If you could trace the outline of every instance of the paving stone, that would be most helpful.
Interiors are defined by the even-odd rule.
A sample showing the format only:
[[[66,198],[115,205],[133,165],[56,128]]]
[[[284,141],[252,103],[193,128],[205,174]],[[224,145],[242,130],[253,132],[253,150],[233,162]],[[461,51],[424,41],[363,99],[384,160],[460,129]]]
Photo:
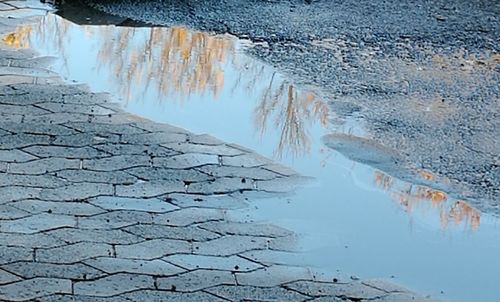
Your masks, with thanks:
[[[47,114],[38,116],[26,116],[24,121],[29,123],[46,124],[64,124],[72,121],[87,122],[94,120],[93,115],[86,114],[72,113],[51,113]],[[33,144],[28,144],[31,145]]]
[[[202,222],[215,221],[224,219],[224,215],[223,211],[216,209],[190,208],[183,209],[163,214],[156,215],[154,219],[154,223],[159,224],[173,226],[188,226],[193,224]]]
[[[298,173],[292,169],[279,164],[273,163],[269,163],[265,165],[261,168],[268,170],[272,172],[277,173],[283,176],[291,176],[298,175]]]
[[[15,282],[17,281],[21,281],[22,279],[19,277],[8,272],[4,270],[0,269],[0,285],[2,285]]]
[[[17,301],[24,301],[56,293],[71,293],[72,289],[72,282],[69,280],[50,278],[36,278],[1,286],[0,287],[0,300]]]
[[[130,210],[150,212],[161,213],[172,211],[179,208],[160,199],[154,198],[145,199],[133,198],[128,198],[112,196],[102,196],[96,198],[90,199],[89,202],[104,209],[111,210]]]
[[[24,118],[24,116],[23,115],[19,115],[5,114],[0,112],[0,118],[3,122],[16,123],[20,123]],[[1,100],[1,95],[0,98]],[[5,148],[8,149],[10,148]]]
[[[120,258],[139,259],[143,259],[148,260],[160,258],[169,255],[179,253],[190,253],[192,248],[190,243],[185,241],[168,239],[154,239],[143,242],[134,244],[126,245],[118,245],[115,247],[116,251],[116,256]]]
[[[194,302],[226,302],[228,301],[204,292],[185,293],[169,291],[153,291],[149,290],[143,291],[142,290],[122,295],[128,299],[127,301],[138,302],[142,302],[146,301],[151,302],[187,302],[185,301]]]
[[[190,135],[188,140],[190,143],[204,145],[211,145],[213,146],[218,145],[222,145],[225,143],[220,140],[214,137],[207,134],[193,135],[194,134]]]
[[[68,135],[75,134],[76,131],[60,125],[43,124],[33,123],[10,123],[0,122],[0,128],[11,132],[17,134],[26,134],[49,135]]]
[[[100,144],[102,145],[93,146],[97,149],[108,153],[114,155],[145,155],[155,157],[166,157],[176,155],[180,154],[179,153],[162,147],[158,145],[147,145],[125,144]]]
[[[299,244],[299,240],[297,236],[296,235],[292,235],[292,236],[281,237],[270,239],[268,242],[268,248],[271,250],[290,252],[300,252],[303,247]]]
[[[109,297],[123,293],[129,292],[140,289],[150,289],[154,288],[154,282],[153,277],[144,275],[128,274],[117,274],[92,281],[83,281],[74,283],[74,294],[79,295],[85,295],[101,297]]]
[[[149,213],[136,211],[119,210],[96,215],[91,217],[85,217],[79,218],[78,224],[79,228],[86,229],[115,229],[140,223],[144,223],[149,224],[153,223],[153,215]]]
[[[346,301],[346,300],[342,298],[330,297],[317,297],[319,298],[315,298],[308,300],[306,301],[308,302],[342,302]]]
[[[33,160],[37,159],[37,157],[16,149],[17,150],[0,150],[0,161],[7,162],[24,162]]]
[[[0,220],[9,220],[21,218],[26,217],[31,215],[30,213],[17,208],[10,205],[0,205]]]
[[[306,264],[303,255],[299,253],[287,252],[282,251],[264,250],[258,250],[254,251],[249,251],[238,255],[256,262],[261,263],[267,266],[274,265],[304,266]]]
[[[306,268],[302,267],[284,266],[280,266],[277,265],[269,267],[246,273],[236,273],[236,278],[239,285],[246,285],[262,287],[269,287],[278,286],[282,284],[294,281],[301,280],[310,280],[312,277],[310,271]],[[303,293],[305,292],[299,291],[297,291]]]
[[[202,228],[216,233],[227,235],[238,235],[251,236],[262,237],[275,238],[280,237],[289,236],[293,234],[292,232],[283,228],[269,224],[239,223],[241,222],[229,222],[225,221],[223,222],[208,222],[198,226]]]
[[[83,104],[90,105],[103,105],[110,102],[110,95],[107,93],[85,93],[79,92],[81,93],[64,93],[61,97],[55,98],[60,100],[64,103],[69,104],[79,104],[79,105]],[[77,120],[72,122],[78,122]]]
[[[358,300],[369,299],[369,300],[386,295],[387,293],[365,285],[360,282],[352,282],[345,284],[316,282],[308,281],[298,281],[285,285],[288,288],[310,296],[327,296],[344,297],[350,300],[356,299]]]
[[[147,198],[156,197],[170,193],[179,192],[184,192],[184,183],[180,181],[172,181],[164,180],[160,181],[141,182],[131,185],[120,185],[116,186],[116,196],[125,197]]]
[[[271,301],[296,302],[309,301],[310,297],[304,295],[281,287],[266,288],[249,286],[230,286],[224,285],[207,289],[206,291],[229,300],[232,301]]]
[[[68,243],[89,242],[99,243],[118,244],[129,244],[136,243],[144,241],[144,239],[138,236],[125,232],[121,230],[110,230],[88,229],[63,228],[61,229],[53,230],[46,233],[53,237]]]
[[[203,196],[195,194],[188,194],[174,193],[172,194],[168,194],[166,198],[172,203],[180,207],[214,208],[217,209],[240,209],[248,207],[248,204],[242,200],[233,196],[225,194],[217,195]]]
[[[19,186],[8,186],[6,187],[0,187],[0,204],[4,204],[13,201],[38,197],[40,194],[42,189]]]
[[[401,286],[394,284],[382,279],[368,279],[370,280],[366,280],[362,281],[362,284],[375,288],[388,293],[391,292],[409,292],[409,290]]]
[[[97,150],[91,147],[79,147],[57,146],[33,146],[22,149],[31,154],[41,157],[57,157],[71,159],[87,159],[103,157],[108,156],[108,154]]]
[[[254,189],[254,185],[252,180],[243,179],[237,178],[219,178],[213,181],[209,181],[194,183],[190,184],[187,189],[187,192],[193,194],[202,194],[206,195],[217,194],[224,194]]]
[[[219,160],[217,155],[204,154],[192,153],[182,154],[169,157],[159,157],[153,159],[153,166],[158,167],[176,169],[185,169],[197,167],[209,164],[218,164]]]
[[[182,142],[186,141],[187,136],[182,133],[158,132],[153,133],[141,134],[126,134],[121,137],[121,143],[138,144],[144,144],[148,145],[155,144],[161,144],[177,142]]]
[[[63,146],[80,147],[89,146],[106,143],[115,143],[119,141],[119,136],[113,134],[103,135],[99,135],[91,133],[80,133],[78,134],[61,136],[57,136],[55,140],[50,143],[53,145]]]
[[[65,245],[65,242],[57,239],[44,233],[29,234],[7,233],[2,233],[0,237],[0,245],[7,246],[19,247],[23,247],[28,249],[39,248],[50,248]]]
[[[68,181],[77,183],[81,182],[94,183],[103,183],[110,184],[123,185],[134,184],[138,179],[131,175],[122,171],[103,172],[99,171],[79,170],[75,170],[64,170],[56,172],[55,175]]]
[[[0,265],[7,264],[12,262],[25,260],[26,261],[32,261],[33,259],[33,251],[30,249],[22,247],[8,246],[0,245]]]
[[[151,165],[151,158],[148,156],[141,156],[133,155],[135,156],[125,155],[119,155],[115,156],[97,159],[83,160],[83,168],[86,169],[96,171],[114,171],[121,170],[129,168],[141,166],[150,167]]]
[[[188,227],[175,227],[162,225],[152,224],[138,224],[140,225],[135,225],[124,228],[126,231],[146,239],[174,239],[183,240],[191,242],[196,241],[205,241],[221,237],[219,235],[212,232],[201,229],[197,227],[192,226]]]
[[[222,165],[224,166],[247,167],[259,167],[269,163],[271,162],[267,159],[263,157],[259,156],[255,154],[243,154],[245,155],[231,156],[223,156],[222,159]]]
[[[204,173],[197,171],[193,169],[184,170],[180,169],[169,169],[153,167],[139,167],[135,168],[127,169],[126,172],[131,174],[141,179],[149,181],[160,180],[179,180],[187,183],[203,181],[214,180],[215,178],[208,175]]]
[[[62,295],[56,294],[58,295],[54,295],[38,298],[36,302],[131,302],[131,301],[121,296],[107,297],[83,296],[85,295]]]
[[[99,133],[109,133],[122,135],[123,133],[132,134],[138,134],[147,133],[147,131],[133,126],[131,123],[117,124],[90,123],[86,122],[69,122],[64,125],[71,128],[81,132],[85,132],[90,133],[88,132]]]
[[[15,207],[34,214],[44,213],[44,212],[48,213],[57,214],[79,216],[89,216],[94,215],[105,212],[105,210],[92,205],[85,202],[55,202],[45,201],[33,199],[25,200],[10,203]]]
[[[53,102],[44,102],[42,103],[38,103],[37,106],[51,112],[55,113],[59,112],[64,113],[62,112],[69,113],[80,113],[98,115],[106,115],[115,113],[115,111],[102,107],[98,105],[93,105],[85,104],[83,105],[71,103]]]
[[[98,257],[100,258],[91,259],[84,261],[85,264],[110,274],[119,273],[128,273],[149,275],[162,276],[171,276],[186,271],[176,266],[161,260],[145,260],[127,259],[104,257]]]
[[[23,277],[28,279],[40,277],[79,280],[83,280],[94,279],[105,275],[105,273],[84,264],[57,264],[33,262],[22,261],[5,265],[2,268]]]
[[[50,112],[49,111],[38,108],[31,105],[14,105],[0,104],[0,110],[5,114],[14,114],[29,115],[33,116],[46,114]],[[0,67],[0,74],[2,74],[2,69],[5,69],[5,67]]]
[[[196,153],[205,154],[233,156],[238,155],[244,154],[246,152],[224,145],[207,145],[191,143],[176,143],[162,144],[162,146],[175,151],[182,153]]]
[[[79,169],[80,165],[80,161],[75,159],[55,158],[45,158],[37,160],[24,163],[12,163],[10,166],[9,172],[14,173],[22,174],[39,175],[60,170],[67,169]]]
[[[265,180],[269,180],[281,176],[278,174],[265,169],[259,168],[249,168],[229,166],[209,165],[199,167],[195,169],[209,175],[217,177],[233,177],[242,179]]]
[[[54,188],[66,185],[68,183],[64,181],[51,175],[27,175],[4,173],[0,173],[0,186],[21,186],[26,187],[49,188]]]
[[[0,149],[5,150],[21,148],[26,147],[33,145],[48,145],[50,141],[50,137],[46,135],[19,134],[11,134],[13,135],[0,136]]]
[[[77,201],[99,196],[104,195],[113,195],[113,186],[109,184],[89,183],[81,183],[77,184],[74,184],[52,189],[43,189],[40,193],[40,199],[58,201]]]
[[[176,254],[163,258],[164,260],[177,265],[185,268],[188,270],[202,269],[213,270],[222,270],[238,272],[246,272],[255,270],[264,266],[262,266],[237,256],[223,257],[201,255],[183,254]]]
[[[241,236],[226,236],[224,237],[205,242],[198,242],[193,244],[193,253],[201,255],[226,256],[234,255],[248,251],[253,250],[263,250],[267,248],[267,239],[261,237]]]
[[[20,233],[31,234],[52,229],[64,227],[71,227],[76,225],[76,220],[74,217],[61,215],[57,215],[45,213],[34,215],[14,220],[0,220],[0,232]]]
[[[82,242],[49,249],[41,249],[36,251],[36,261],[41,262],[60,264],[66,264],[77,263],[83,260],[104,256],[113,256],[113,249],[111,245],[107,244],[97,243]]]
[[[236,281],[233,274],[231,272],[223,271],[201,270],[194,271],[188,272],[181,275],[157,279],[157,285],[159,289],[168,290],[173,290],[183,292],[194,292],[203,289],[219,285],[235,285]]]

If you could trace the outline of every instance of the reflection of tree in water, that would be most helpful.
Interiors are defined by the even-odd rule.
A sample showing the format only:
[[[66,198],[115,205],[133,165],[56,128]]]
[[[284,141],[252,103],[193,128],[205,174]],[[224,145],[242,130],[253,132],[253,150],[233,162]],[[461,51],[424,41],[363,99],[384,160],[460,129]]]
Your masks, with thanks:
[[[263,75],[265,67],[243,57],[235,58],[237,49],[234,38],[226,36],[216,36],[179,27],[165,28],[142,28],[107,26],[82,26],[84,33],[98,41],[94,44],[98,47],[97,70],[109,70],[112,75],[112,83],[119,83],[120,93],[128,103],[133,97],[141,99],[149,91],[155,91],[158,102],[183,100],[192,95],[212,94],[215,99],[224,87],[224,68],[226,63],[230,63],[238,72],[233,90],[244,89],[251,95],[260,95],[260,100],[254,112],[254,124],[262,136],[270,127],[279,129],[281,135],[275,153],[279,156],[286,152],[296,155],[308,153],[311,143],[308,128],[316,122],[326,125],[328,116],[328,107],[315,93],[298,90],[293,84],[280,79],[273,74],[268,81]],[[65,41],[72,39],[70,27],[72,23],[57,16],[49,15],[42,19],[41,31],[37,35],[37,39],[42,39],[43,44],[53,48],[66,58]],[[27,31],[22,41],[28,44],[31,25],[17,29],[16,36]]]
[[[439,211],[440,219],[442,227],[446,228],[451,221],[458,225],[464,222],[473,230],[478,230],[480,223],[480,212],[471,206],[466,202],[462,200],[457,200],[450,206],[447,202],[449,198],[446,193],[441,191],[432,189],[428,187],[409,184],[405,187],[401,187],[396,184],[397,180],[386,174],[379,171],[374,171],[374,181],[376,185],[386,191],[391,192],[394,199],[409,213],[410,213],[422,203],[429,203]],[[424,172],[423,177],[429,177],[430,172]]]

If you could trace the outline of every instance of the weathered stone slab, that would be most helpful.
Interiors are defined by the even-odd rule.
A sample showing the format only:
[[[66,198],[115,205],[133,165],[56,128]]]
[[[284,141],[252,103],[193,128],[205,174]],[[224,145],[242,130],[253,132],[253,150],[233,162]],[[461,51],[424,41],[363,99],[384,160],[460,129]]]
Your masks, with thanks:
[[[206,209],[202,208],[198,209],[194,208],[187,208],[163,214],[156,215],[154,219],[154,223],[159,224],[173,226],[187,226],[196,223],[221,220],[224,219],[224,215],[223,211],[216,209]]]
[[[252,250],[265,250],[267,247],[267,239],[262,237],[240,236],[227,236],[224,237],[205,242],[201,242],[193,243],[193,253],[202,255],[225,256],[235,255],[241,253]]]
[[[17,219],[29,216],[32,214],[30,213],[22,210],[12,206],[13,205],[0,205],[0,220],[8,220]]]
[[[52,189],[43,189],[40,194],[40,199],[56,201],[78,201],[87,199],[93,197],[111,195],[113,195],[113,186],[109,184],[89,183],[81,183],[79,184],[74,184]]]
[[[206,195],[217,194],[226,194],[240,191],[251,190],[255,190],[254,185],[252,180],[243,179],[237,178],[217,178],[216,180],[210,181],[201,182],[190,184],[187,189],[187,192],[193,194],[202,194]]]
[[[118,210],[120,211],[114,211],[101,214],[90,217],[85,217],[79,218],[79,222],[78,227],[84,229],[115,229],[140,223],[145,223],[149,224],[153,223],[153,215],[149,213],[145,212],[134,211]]]
[[[47,278],[36,278],[1,286],[0,287],[0,300],[15,301],[24,301],[48,295],[59,293],[64,293],[69,294],[72,290],[72,283],[70,280]]]
[[[163,213],[171,211],[178,209],[179,208],[160,199],[154,198],[145,199],[133,198],[120,197],[112,196],[102,196],[89,200],[90,203],[100,207],[107,210],[131,210],[148,212]]]
[[[0,265],[1,265],[18,261],[33,261],[33,251],[30,249],[22,247],[17,247],[0,245]]]
[[[0,111],[4,113],[5,114],[12,114],[29,115],[34,116],[41,115],[49,113],[49,111],[38,108],[31,105],[16,105],[0,104]],[[2,74],[1,71],[6,67],[0,67],[0,74]]]
[[[94,279],[105,275],[105,273],[84,264],[57,264],[33,262],[22,261],[5,265],[1,267],[27,279],[42,277],[47,278],[55,278],[64,279],[81,280]]]
[[[112,246],[108,244],[96,243],[83,242],[49,249],[43,249],[37,250],[36,257],[36,261],[57,264],[66,264],[77,263],[87,259],[99,257],[108,257],[114,254]]]
[[[127,298],[127,301],[138,302],[150,301],[153,302],[161,302],[165,301],[172,302],[184,302],[188,301],[197,302],[226,302],[228,301],[205,292],[199,292],[189,293],[169,291],[156,291],[148,290],[144,291],[136,291],[128,294],[122,295]]]
[[[23,247],[28,249],[39,248],[49,248],[61,246],[67,244],[63,241],[48,235],[45,233],[28,234],[8,233],[2,233],[0,237],[0,245],[18,247]]]
[[[25,187],[48,188],[54,188],[66,185],[67,183],[63,180],[58,178],[51,175],[27,175],[4,173],[0,173],[0,186],[21,186]]]
[[[140,166],[151,167],[151,158],[148,156],[142,156],[136,155],[132,156],[128,155],[118,155],[116,156],[96,159],[84,160],[83,163],[83,168],[95,171],[115,171]]]
[[[258,167],[262,166],[271,162],[271,161],[261,156],[259,156],[255,154],[243,154],[245,155],[229,156],[223,156],[222,159],[222,165],[226,166],[245,167]]]
[[[197,270],[196,271],[188,272],[181,275],[170,277],[157,279],[157,284],[159,289],[168,290],[173,290],[183,292],[195,292],[207,288],[220,285],[235,285],[236,281],[233,274],[231,272],[223,271]]]
[[[154,282],[153,277],[144,275],[128,274],[118,274],[91,281],[74,282],[74,294],[79,295],[85,295],[101,297],[109,297],[140,289],[154,289]]]
[[[277,178],[270,180],[264,180],[256,181],[256,188],[261,191],[283,193],[290,192],[295,190],[299,187],[306,185],[308,182],[312,181],[312,178],[309,178],[297,176],[292,176],[288,177],[283,177]]]
[[[62,178],[70,182],[78,183],[82,182],[93,183],[99,183],[110,184],[123,185],[134,184],[138,179],[129,174],[122,171],[115,171],[107,172],[103,171],[77,170],[72,169],[70,170],[65,170],[59,171],[55,173],[58,177]]]
[[[292,232],[283,228],[269,224],[242,223],[238,222],[210,222],[199,225],[199,227],[219,234],[230,235],[239,235],[248,236],[263,237],[274,238],[288,236],[293,234]]]
[[[206,145],[216,146],[217,145],[222,145],[225,143],[224,142],[210,135],[206,134],[194,135],[196,134],[191,134],[189,137],[188,142],[195,144]]]
[[[61,229],[53,230],[46,233],[53,237],[61,240],[68,243],[89,242],[99,243],[118,244],[129,244],[136,243],[144,241],[144,239],[135,235],[125,232],[121,230],[106,230],[92,229],[70,228],[63,228]]]
[[[100,258],[91,259],[84,261],[85,264],[110,274],[119,273],[128,273],[149,275],[162,276],[171,276],[186,271],[176,266],[161,260],[146,260],[128,259],[104,257],[98,257]]]
[[[60,125],[50,124],[26,123],[27,122],[19,123],[12,123],[0,122],[0,128],[11,132],[17,134],[26,134],[49,135],[67,135],[76,134],[76,131]],[[23,107],[26,105],[22,105]]]
[[[303,256],[299,253],[281,251],[267,250],[255,250],[239,254],[239,256],[249,259],[255,262],[261,263],[268,266],[273,265],[303,266],[306,264]]]
[[[142,182],[131,185],[120,185],[116,186],[116,196],[124,197],[143,198],[147,198],[156,197],[167,194],[177,192],[184,192],[184,183],[180,181],[172,181],[164,180],[162,181],[156,181]]]
[[[296,302],[309,301],[310,297],[304,295],[281,287],[266,288],[249,286],[225,286],[219,286],[208,289],[206,291],[229,300],[232,301],[277,301]]]
[[[85,202],[55,202],[45,201],[33,199],[18,201],[10,204],[18,208],[34,214],[44,213],[44,212],[48,213],[78,216],[88,216],[95,215],[106,211],[102,209]]]
[[[12,173],[24,174],[35,175],[39,175],[60,170],[67,169],[79,169],[80,165],[80,161],[75,159],[55,158],[46,158],[24,163],[11,163],[9,171]]]
[[[229,166],[209,165],[199,167],[195,169],[209,175],[217,177],[231,177],[243,179],[254,180],[268,180],[276,178],[281,175],[265,169],[261,168],[249,168]]]
[[[81,105],[72,103],[52,102],[44,102],[42,103],[38,103],[37,106],[51,112],[56,113],[80,113],[98,115],[103,115],[114,114],[115,111],[102,107],[98,105],[91,105],[87,104]]]
[[[260,265],[237,256],[223,257],[201,255],[183,254],[176,254],[163,258],[164,260],[185,268],[188,270],[202,269],[213,270],[223,270],[237,272],[246,272],[255,270],[264,267]]]
[[[284,266],[278,266],[273,266],[250,272],[246,273],[236,273],[236,278],[239,285],[245,285],[261,287],[269,287],[278,286],[290,282],[300,280],[310,280],[312,276],[307,268],[302,267]],[[297,291],[302,293],[302,291]]]
[[[55,215],[53,214],[44,213],[40,214],[34,215],[14,220],[0,220],[0,232],[21,233],[27,234],[31,234],[52,229],[64,227],[71,227],[76,226],[76,219],[71,216]]]
[[[159,167],[175,169],[187,169],[201,166],[209,164],[218,164],[219,160],[217,155],[204,154],[192,153],[187,154],[175,155],[176,156],[153,158],[153,164],[155,167]]]
[[[171,239],[184,240],[189,242],[198,241],[206,241],[220,237],[219,235],[209,231],[204,230],[200,228],[192,226],[188,227],[175,227],[163,225],[153,224],[139,224],[124,228],[126,231],[146,239]]]
[[[214,180],[215,178],[204,173],[191,169],[186,170],[180,169],[173,169],[153,167],[139,167],[135,168],[127,169],[126,172],[131,174],[141,179],[150,181],[161,180],[177,180],[189,183],[203,181]]]
[[[392,293],[372,300],[370,301],[379,302],[427,302],[436,301],[431,298],[423,297],[413,293]]]
[[[37,157],[16,149],[17,150],[0,150],[0,161],[7,162],[24,162],[37,159]]]
[[[287,288],[312,296],[327,296],[346,297],[351,300],[355,299],[360,300],[368,299],[369,300],[386,295],[387,293],[365,285],[360,282],[353,282],[345,284],[316,282],[308,281],[298,281],[286,285]]]
[[[5,187],[0,187],[0,204],[4,204],[13,201],[32,198],[37,198],[40,194],[42,189],[19,186],[9,186]]]
[[[101,151],[99,151],[91,147],[81,147],[59,146],[33,146],[22,149],[31,154],[41,157],[55,157],[71,159],[90,159],[102,157],[109,156],[109,155]]]
[[[121,135],[125,133],[128,134],[137,134],[148,133],[147,131],[133,126],[134,125],[130,123],[116,124],[90,123],[86,122],[69,122],[64,125],[68,127],[79,131],[88,133],[90,132],[100,134],[104,133],[115,134]]]
[[[153,157],[166,157],[176,155],[180,154],[179,153],[162,147],[158,145],[153,145],[131,144],[101,144],[93,147],[99,150],[113,155],[139,155]]]
[[[246,152],[224,145],[207,145],[191,143],[176,143],[162,144],[162,146],[175,151],[182,153],[196,153],[205,154],[233,156],[238,155],[244,154]]]
[[[108,143],[115,143],[119,141],[119,136],[114,134],[99,135],[91,133],[80,133],[78,134],[62,136],[57,136],[55,140],[50,144],[58,146],[65,146],[78,147],[91,146],[99,144]]]
[[[153,132],[155,133],[137,134],[126,134],[122,136],[121,141],[122,143],[137,144],[143,144],[147,145],[158,144],[172,143],[177,142],[182,142],[186,141],[187,136],[182,133],[160,132]]]
[[[190,194],[172,193],[174,194],[169,194],[166,198],[172,203],[180,207],[186,208],[187,207],[207,208],[222,209],[238,209],[245,208],[249,205],[241,199],[235,197],[227,194],[215,195],[206,196],[194,194]]]
[[[38,116],[25,116],[25,122],[41,124],[64,124],[73,121],[86,122],[90,122],[95,119],[93,115],[76,113],[52,113]]]
[[[46,135],[19,134],[14,134],[10,135],[0,136],[0,149],[5,150],[21,148],[26,147],[33,145],[47,145],[50,141],[50,137]]]
[[[190,253],[192,248],[190,243],[183,241],[179,240],[163,239],[155,239],[135,244],[125,245],[118,245],[115,247],[116,251],[116,256],[120,258],[139,259],[151,260],[178,253]]]
[[[22,280],[21,278],[6,271],[0,269],[0,285],[2,285],[15,282],[17,281],[21,281]]]

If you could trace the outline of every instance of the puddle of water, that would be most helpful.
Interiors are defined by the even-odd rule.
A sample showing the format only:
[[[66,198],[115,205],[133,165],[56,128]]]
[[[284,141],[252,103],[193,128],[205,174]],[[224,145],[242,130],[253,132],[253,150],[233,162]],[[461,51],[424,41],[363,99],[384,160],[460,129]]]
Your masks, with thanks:
[[[32,47],[42,54],[59,57],[52,69],[71,80],[88,83],[94,91],[106,91],[116,96],[127,111],[156,121],[170,123],[198,133],[208,133],[228,142],[234,142],[253,149],[263,155],[274,158],[305,175],[314,176],[317,180],[313,185],[300,190],[291,197],[252,201],[252,208],[232,214],[241,219],[267,221],[287,227],[301,235],[301,244],[305,251],[303,263],[338,273],[355,273],[362,278],[378,277],[391,278],[418,291],[454,301],[493,301],[498,293],[496,281],[500,265],[497,257],[500,253],[499,230],[495,218],[479,213],[464,202],[451,199],[443,192],[403,182],[367,166],[353,162],[323,145],[320,138],[327,133],[338,132],[364,135],[361,121],[352,118],[343,124],[334,126],[327,121],[335,118],[318,91],[312,88],[299,88],[271,68],[245,55],[241,50],[247,43],[228,36],[215,36],[182,28],[146,28],[134,27],[77,25],[51,13],[42,19],[39,26],[23,27],[4,38],[4,42],[15,47]],[[422,178],[429,181],[433,175],[422,170]]]

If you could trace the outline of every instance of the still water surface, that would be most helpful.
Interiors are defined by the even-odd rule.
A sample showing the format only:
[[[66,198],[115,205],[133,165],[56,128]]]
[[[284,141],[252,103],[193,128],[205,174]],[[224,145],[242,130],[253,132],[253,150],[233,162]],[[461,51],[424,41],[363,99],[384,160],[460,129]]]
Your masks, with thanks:
[[[227,36],[216,36],[181,28],[78,25],[51,13],[40,20],[39,24],[21,27],[16,32],[4,37],[4,42],[14,47],[30,47],[45,55],[58,57],[51,69],[70,80],[89,84],[92,90],[110,92],[126,111],[160,122],[170,123],[197,133],[208,133],[225,141],[238,143],[293,168],[302,174],[314,177],[315,182],[292,196],[251,201],[252,207],[234,215],[242,219],[271,222],[293,230],[300,235],[300,244],[306,253],[300,263],[349,276],[354,274],[362,278],[383,277],[438,298],[453,301],[495,301],[500,293],[498,286],[500,279],[500,228],[495,218],[479,212],[464,202],[451,199],[443,192],[401,181],[370,167],[351,161],[322,144],[321,137],[326,134],[341,132],[369,136],[364,130],[362,121],[354,116],[341,122],[327,104],[328,99],[316,87],[298,87],[272,68],[244,54],[243,49],[253,44]],[[435,177],[426,171],[419,171],[424,180]]]

